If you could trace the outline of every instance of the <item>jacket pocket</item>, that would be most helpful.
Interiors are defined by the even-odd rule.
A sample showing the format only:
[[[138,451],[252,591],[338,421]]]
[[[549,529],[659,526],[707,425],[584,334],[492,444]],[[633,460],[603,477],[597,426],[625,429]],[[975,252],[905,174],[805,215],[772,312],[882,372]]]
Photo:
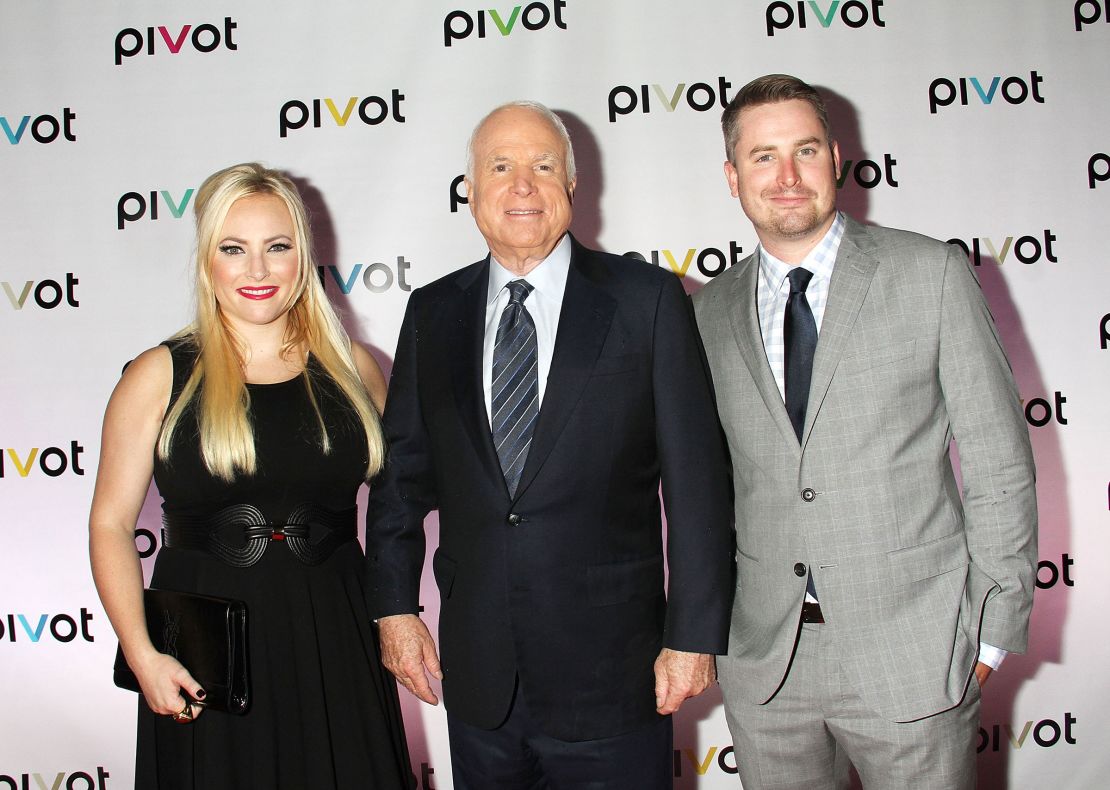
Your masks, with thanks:
[[[897,584],[906,584],[934,577],[955,570],[966,567],[970,559],[966,544],[966,536],[963,529],[947,536],[921,544],[891,552],[887,555],[893,582]]]
[[[663,562],[661,557],[653,556],[633,560],[587,566],[587,583],[588,599],[591,606],[604,606],[622,603],[639,598],[647,598],[662,594],[663,590]]]

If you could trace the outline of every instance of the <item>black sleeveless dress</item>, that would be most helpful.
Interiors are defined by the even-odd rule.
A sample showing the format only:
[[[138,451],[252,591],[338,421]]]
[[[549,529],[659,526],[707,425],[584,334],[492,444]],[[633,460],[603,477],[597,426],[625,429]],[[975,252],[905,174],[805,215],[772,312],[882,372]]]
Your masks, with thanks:
[[[214,790],[359,788],[389,790],[414,786],[394,680],[382,666],[363,597],[364,554],[357,540],[346,541],[319,565],[305,564],[281,540],[269,540],[259,561],[248,567],[236,567],[202,551],[163,547],[156,560],[151,586],[244,600],[248,609],[248,638],[252,697],[249,712],[240,716],[208,711],[186,726],[152,713],[140,697],[136,765],[136,788]],[[278,384],[247,384],[258,461],[256,474],[227,483],[208,474],[200,457],[195,412],[183,414],[168,460],[155,459],[154,475],[166,513],[196,518],[235,505],[253,505],[272,523],[281,524],[289,513],[308,503],[338,512],[352,507],[365,474],[366,442],[352,410],[336,385],[322,373],[314,379],[314,390],[331,439],[332,451],[325,455],[319,447],[319,427],[302,377]],[[189,343],[169,342],[175,372],[171,403],[177,399],[196,357]]]

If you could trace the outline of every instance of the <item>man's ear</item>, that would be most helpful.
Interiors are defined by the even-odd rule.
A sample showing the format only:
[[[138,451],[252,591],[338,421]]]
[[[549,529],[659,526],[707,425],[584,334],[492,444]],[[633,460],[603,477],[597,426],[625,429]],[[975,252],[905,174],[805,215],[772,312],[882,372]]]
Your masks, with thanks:
[[[731,195],[735,198],[739,198],[738,181],[738,173],[736,169],[730,161],[726,160],[724,163],[724,172],[730,188]]]

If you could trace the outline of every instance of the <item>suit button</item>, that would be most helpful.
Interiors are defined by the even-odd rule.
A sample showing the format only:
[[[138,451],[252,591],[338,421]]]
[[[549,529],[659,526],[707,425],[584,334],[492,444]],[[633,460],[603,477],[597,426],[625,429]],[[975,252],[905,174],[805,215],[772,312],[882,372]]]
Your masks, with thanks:
[[[793,569],[796,576],[801,577],[805,576],[807,572],[806,564],[799,562],[794,565]]]
[[[518,526],[523,520],[519,514],[515,513],[510,513],[507,518],[508,524],[512,526]]]
[[[811,488],[806,488],[801,491],[801,496],[803,500],[808,503],[814,501],[816,497],[816,492]]]

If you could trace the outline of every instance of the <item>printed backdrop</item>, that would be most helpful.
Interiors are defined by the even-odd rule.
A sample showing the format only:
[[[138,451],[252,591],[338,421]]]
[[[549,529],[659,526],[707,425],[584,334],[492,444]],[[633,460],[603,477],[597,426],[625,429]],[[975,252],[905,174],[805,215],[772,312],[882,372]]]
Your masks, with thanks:
[[[388,369],[410,290],[485,255],[461,187],[465,141],[478,118],[498,103],[519,98],[541,100],[564,116],[574,139],[580,171],[573,230],[588,245],[637,256],[674,271],[691,292],[753,250],[757,239],[725,185],[719,117],[724,102],[751,77],[776,70],[796,74],[826,91],[842,155],[840,205],[864,221],[917,230],[960,245],[972,257],[1016,372],[1038,464],[1041,526],[1040,567],[1030,652],[1010,658],[987,688],[978,745],[982,788],[1104,788],[1107,767],[1110,645],[1104,619],[1110,591],[1110,466],[1107,405],[1110,388],[1110,279],[1105,258],[1110,195],[1110,11],[1107,0],[792,0],[788,1],[539,0],[520,5],[443,0],[282,4],[236,0],[0,3],[0,174],[2,387],[0,391],[0,788],[125,788],[133,784],[134,696],[111,686],[115,640],[90,580],[85,526],[97,463],[101,414],[123,363],[185,325],[191,313],[192,198],[205,175],[234,162],[259,159],[291,173],[312,209],[321,276],[351,331]],[[736,788],[736,762],[717,693],[688,703],[675,722],[674,783],[680,788]],[[420,788],[451,788],[444,713],[405,699],[406,723]],[[135,535],[148,568],[158,547],[159,497],[152,490]],[[428,618],[434,621],[439,603],[428,572],[423,589]]]

